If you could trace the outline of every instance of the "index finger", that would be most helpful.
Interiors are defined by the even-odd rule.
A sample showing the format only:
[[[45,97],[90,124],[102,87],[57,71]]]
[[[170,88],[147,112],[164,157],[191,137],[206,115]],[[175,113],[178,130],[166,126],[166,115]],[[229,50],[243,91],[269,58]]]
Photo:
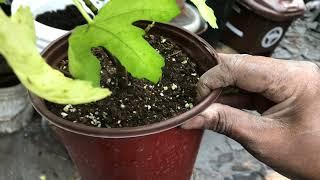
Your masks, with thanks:
[[[219,54],[219,64],[202,75],[198,83],[198,93],[202,98],[212,91],[219,88],[230,86],[235,86],[250,92],[259,93],[271,100],[275,102],[280,102],[288,98],[292,94],[293,88],[289,88],[288,86],[290,78],[286,75],[293,71],[296,67],[289,62],[266,57],[245,55],[233,54],[234,55],[226,54]]]

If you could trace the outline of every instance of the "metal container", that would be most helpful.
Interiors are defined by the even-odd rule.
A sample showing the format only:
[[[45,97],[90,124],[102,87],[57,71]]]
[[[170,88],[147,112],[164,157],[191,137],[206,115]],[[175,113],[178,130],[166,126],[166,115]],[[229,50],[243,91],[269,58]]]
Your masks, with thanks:
[[[31,94],[31,99],[36,109],[42,116],[53,124],[53,128],[65,145],[83,180],[174,180],[190,180],[193,167],[204,130],[184,130],[178,127],[183,123],[203,111],[217,99],[217,95],[212,92],[206,99],[190,110],[182,114],[161,122],[149,125],[132,128],[98,128],[70,122],[63,119],[57,116],[48,110],[43,99]],[[170,25],[160,23],[156,23],[154,27],[150,30],[152,33],[162,35],[169,38],[182,47],[185,52],[198,64],[199,73],[203,73],[217,64],[217,55],[211,46],[199,37],[180,28]],[[50,65],[55,66],[62,60],[67,59],[68,36],[64,36],[52,44],[44,51],[43,55],[47,60]],[[135,25],[145,29],[152,22],[148,21],[141,21]]]
[[[48,11],[55,11],[60,9],[64,9],[66,6],[74,4],[72,0],[13,0],[11,10],[14,14],[20,6],[29,6],[33,15],[36,17],[38,15]],[[69,31],[64,30],[45,25],[37,21],[34,21],[37,41],[36,44],[40,52],[42,52],[50,43],[68,33]],[[108,0],[99,1],[101,0],[97,1],[92,1],[96,7],[101,8],[104,4],[108,2]],[[87,12],[91,11],[86,8]]]
[[[193,33],[199,34],[207,29],[208,26],[207,25],[203,20],[200,15],[200,14],[197,9],[193,6],[187,3],[185,3],[184,7],[181,11],[180,15],[178,16],[170,22],[173,24],[183,28]]]
[[[20,84],[14,86],[5,88],[0,88],[0,133],[12,133],[22,128],[27,125],[30,120],[32,119],[33,113],[33,108],[29,100],[26,89]]]
[[[238,0],[233,6],[231,14],[226,23],[226,27],[223,32],[222,42],[236,50],[240,53],[246,53],[256,55],[270,55],[276,47],[293,21],[304,13],[305,7],[303,0],[291,0],[287,1],[281,0],[244,0],[242,1]]]
[[[12,133],[20,129],[28,124],[32,117],[33,113],[33,108],[28,98],[26,89],[21,85],[18,79],[14,74],[11,69],[7,64],[3,57],[0,54],[0,133]]]

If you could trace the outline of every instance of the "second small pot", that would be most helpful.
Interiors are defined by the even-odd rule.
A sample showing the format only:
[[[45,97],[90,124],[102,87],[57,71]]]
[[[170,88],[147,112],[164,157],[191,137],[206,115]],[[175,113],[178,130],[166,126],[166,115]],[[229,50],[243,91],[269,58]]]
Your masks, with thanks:
[[[77,167],[83,180],[174,180],[189,180],[190,178],[201,140],[203,132],[202,130],[184,130],[178,127],[186,121],[200,113],[213,103],[217,98],[217,94],[210,94],[206,99],[190,110],[182,114],[167,120],[154,124],[132,128],[114,128],[102,129],[69,122],[57,116],[48,110],[44,100],[34,95],[30,96],[35,107],[42,116],[53,124],[53,128],[60,137]],[[171,25],[156,23],[154,27],[149,31],[154,34],[161,35],[170,39],[180,46],[192,59],[196,60],[200,73],[203,73],[217,64],[217,55],[213,48],[203,40],[197,36],[182,29]],[[47,60],[50,65],[55,66],[61,61],[67,58],[68,36],[65,36],[52,44],[44,51],[43,55]],[[152,22],[140,21],[136,25],[142,28],[145,28]]]

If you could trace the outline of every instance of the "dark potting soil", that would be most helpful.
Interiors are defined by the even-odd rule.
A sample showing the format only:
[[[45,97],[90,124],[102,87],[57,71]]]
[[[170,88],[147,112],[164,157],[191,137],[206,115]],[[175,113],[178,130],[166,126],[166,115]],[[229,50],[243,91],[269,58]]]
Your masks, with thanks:
[[[61,10],[46,12],[37,16],[36,17],[36,21],[49,26],[64,30],[69,30],[67,31],[74,29],[76,26],[85,24],[87,23],[77,8],[73,5],[68,5],[65,9]]]
[[[181,48],[169,39],[153,35],[147,35],[146,38],[153,47],[157,49],[165,59],[166,64],[163,70],[163,77],[158,84],[154,84],[146,80],[136,79],[132,77],[128,74],[128,80],[127,87],[124,79],[125,75],[122,70],[117,69],[110,57],[102,48],[95,48],[93,52],[100,60],[102,67],[101,73],[102,77],[100,86],[109,88],[113,93],[110,97],[94,103],[79,105],[60,105],[47,102],[48,109],[57,115],[75,123],[81,123],[90,126],[109,128],[134,127],[155,123],[178,115],[189,110],[195,105],[196,90],[196,84],[199,78],[196,65]],[[60,65],[60,69],[67,70],[67,60]]]
[[[20,83],[18,79],[15,75],[12,70],[8,65],[5,60],[3,56],[0,55],[0,88],[4,88],[9,87],[16,85]]]
[[[0,53],[0,88],[4,88],[12,86],[19,84],[19,81],[12,71],[10,67],[7,64],[3,56],[2,57]],[[10,16],[11,14],[11,6],[6,4],[0,3],[0,9],[2,9],[5,13],[6,15]]]
[[[0,2],[0,8],[4,11],[6,15],[10,16],[11,14],[11,6],[6,4],[1,4]]]

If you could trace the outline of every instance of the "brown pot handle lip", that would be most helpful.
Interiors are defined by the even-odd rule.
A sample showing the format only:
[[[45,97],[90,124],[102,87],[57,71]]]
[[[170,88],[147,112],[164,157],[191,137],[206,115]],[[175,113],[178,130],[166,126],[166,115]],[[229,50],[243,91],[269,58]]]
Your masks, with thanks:
[[[259,0],[260,2],[260,3],[255,0],[237,0],[238,3],[245,6],[246,7],[256,13],[268,19],[270,19],[277,22],[292,20],[304,14],[305,9],[296,9],[296,11],[292,11],[282,12],[278,11],[275,9],[271,7],[270,7],[263,2],[264,0]],[[289,7],[288,11],[290,9]]]
[[[193,108],[186,112],[174,117],[161,122],[149,125],[129,128],[102,128],[90,127],[82,124],[78,124],[65,120],[49,111],[46,107],[44,100],[38,97],[34,93],[29,92],[30,98],[36,110],[46,119],[56,126],[67,131],[87,136],[102,138],[127,138],[144,136],[159,133],[179,126],[191,118],[195,116],[204,110],[217,100],[222,91],[222,88],[219,93],[212,93],[208,95],[205,99]],[[191,38],[190,42],[191,41],[195,41],[199,44],[196,46],[201,46],[205,48],[212,58],[213,61],[216,60],[216,65],[218,62],[218,56],[215,50],[206,42],[201,38],[194,34],[184,30],[176,26],[160,23],[156,23],[156,25],[160,26],[159,29],[164,28],[172,28],[168,31],[182,35],[180,36]],[[58,57],[63,55],[60,53],[53,54],[51,49],[55,50],[65,46],[69,34],[68,34],[56,40],[44,50],[41,55],[46,56],[50,55]],[[141,21],[142,25],[144,23],[152,23],[149,21]],[[50,48],[51,52],[49,50]]]

